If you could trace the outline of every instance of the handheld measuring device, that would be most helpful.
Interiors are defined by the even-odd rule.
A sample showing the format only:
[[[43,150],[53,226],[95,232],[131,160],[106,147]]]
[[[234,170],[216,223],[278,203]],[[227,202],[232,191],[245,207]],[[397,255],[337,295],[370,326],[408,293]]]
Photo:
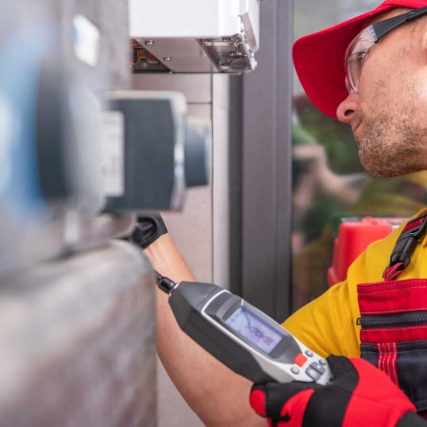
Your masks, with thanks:
[[[331,381],[331,373],[326,360],[317,355],[294,337],[275,321],[243,299],[216,285],[204,283],[183,282],[176,284],[170,281],[163,287],[160,280],[159,287],[169,294],[169,302],[176,319],[182,330],[207,351],[232,370],[255,383],[261,383],[273,381],[282,383],[294,381],[313,382],[324,385]]]

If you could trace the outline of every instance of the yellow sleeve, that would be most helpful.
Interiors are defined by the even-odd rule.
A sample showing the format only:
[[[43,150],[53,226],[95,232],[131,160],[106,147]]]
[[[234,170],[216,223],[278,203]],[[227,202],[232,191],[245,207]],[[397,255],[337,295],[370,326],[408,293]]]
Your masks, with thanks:
[[[347,282],[343,282],[333,286],[322,295],[300,309],[283,322],[282,326],[294,335],[308,347],[323,357],[333,354],[357,357],[360,356],[360,351],[358,335],[358,328],[352,313],[349,297]]]

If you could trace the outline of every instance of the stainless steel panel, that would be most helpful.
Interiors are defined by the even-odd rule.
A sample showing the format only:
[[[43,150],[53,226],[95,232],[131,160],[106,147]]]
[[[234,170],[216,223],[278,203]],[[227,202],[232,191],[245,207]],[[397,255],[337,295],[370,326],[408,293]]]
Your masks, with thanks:
[[[10,427],[90,426],[119,427],[133,426],[156,427],[156,381],[155,368],[154,291],[152,274],[139,249],[118,240],[97,250],[41,266],[2,281],[0,288],[0,346],[2,350],[0,376],[0,425]]]
[[[228,289],[230,288],[230,205],[229,201],[230,195],[230,183],[229,144],[234,142],[229,140],[229,77],[224,75],[217,75],[213,77],[213,103],[212,107],[213,117],[213,138],[214,142],[213,155],[213,241],[213,282]]]
[[[211,84],[212,76],[208,74],[155,74],[146,73],[142,74],[132,74],[132,89],[139,90],[158,90],[177,91],[184,94],[189,104],[194,103],[210,103],[212,100]]]
[[[160,38],[154,39],[138,39],[138,42],[143,46],[164,65],[173,72],[180,73],[184,72],[193,73],[210,73],[218,71],[211,60],[206,54],[196,39],[185,38],[181,39]]]

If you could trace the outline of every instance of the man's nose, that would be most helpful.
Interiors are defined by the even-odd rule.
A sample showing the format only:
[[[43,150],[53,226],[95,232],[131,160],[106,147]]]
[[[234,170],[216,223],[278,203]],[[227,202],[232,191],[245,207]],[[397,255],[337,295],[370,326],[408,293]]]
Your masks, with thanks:
[[[359,96],[356,92],[352,91],[349,94],[339,105],[336,112],[338,120],[344,123],[349,124],[351,123],[352,117],[356,110],[358,105],[358,96]]]

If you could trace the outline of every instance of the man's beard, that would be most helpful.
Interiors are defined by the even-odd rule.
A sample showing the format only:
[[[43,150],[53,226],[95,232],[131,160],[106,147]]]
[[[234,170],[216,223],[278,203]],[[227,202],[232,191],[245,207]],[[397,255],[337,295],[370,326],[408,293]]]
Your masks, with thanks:
[[[381,117],[375,117],[371,119],[363,118],[362,125],[361,134],[357,140],[359,147],[359,158],[364,168],[371,174],[378,177],[390,177],[399,176],[426,169],[427,167],[427,159],[424,158],[427,147],[427,134],[426,129],[420,129],[413,125],[411,127],[409,117],[401,117],[397,114],[382,114]]]

